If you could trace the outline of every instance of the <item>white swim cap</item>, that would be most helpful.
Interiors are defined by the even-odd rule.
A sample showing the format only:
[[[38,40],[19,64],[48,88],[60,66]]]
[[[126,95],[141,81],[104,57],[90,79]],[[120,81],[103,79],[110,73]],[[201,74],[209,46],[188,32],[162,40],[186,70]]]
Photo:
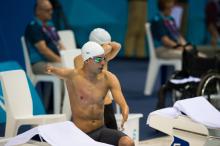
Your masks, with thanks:
[[[96,42],[101,45],[105,43],[107,43],[111,42],[111,37],[110,35],[105,29],[101,28],[97,28],[92,31],[91,32],[89,36],[89,40],[92,41]]]
[[[83,60],[84,61],[85,61],[90,58],[92,58],[96,56],[102,55],[104,54],[104,50],[99,44],[95,42],[90,41],[86,43],[85,43],[82,48],[81,51],[82,56]]]

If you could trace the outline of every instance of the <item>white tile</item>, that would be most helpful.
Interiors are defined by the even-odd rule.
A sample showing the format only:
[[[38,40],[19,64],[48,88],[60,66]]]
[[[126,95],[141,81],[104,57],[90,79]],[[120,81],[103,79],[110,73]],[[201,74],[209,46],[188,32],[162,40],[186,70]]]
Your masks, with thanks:
[[[165,137],[156,138],[143,141],[142,140],[139,144],[139,146],[170,146],[172,142],[172,137],[168,136],[163,136]]]

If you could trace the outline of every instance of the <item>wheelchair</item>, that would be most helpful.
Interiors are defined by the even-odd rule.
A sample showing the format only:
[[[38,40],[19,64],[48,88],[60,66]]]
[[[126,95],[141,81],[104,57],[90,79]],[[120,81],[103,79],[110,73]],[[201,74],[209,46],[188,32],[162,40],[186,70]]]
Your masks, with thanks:
[[[220,73],[219,73],[213,72],[215,73],[209,73],[204,76],[200,82],[197,88],[196,95],[199,96],[206,96],[209,102],[213,105],[219,110],[220,110]]]
[[[165,99],[167,94],[171,95],[172,97],[172,101],[173,103],[178,100],[195,97],[198,96],[205,96],[211,104],[217,108],[219,111],[220,109],[220,57],[218,56],[213,57],[209,58],[203,58],[199,57],[193,53],[191,52],[184,51],[183,54],[183,59],[182,70],[180,71],[174,72],[172,76],[170,78],[165,84],[160,87],[158,94],[159,99],[158,97],[157,109],[164,108],[165,106]]]

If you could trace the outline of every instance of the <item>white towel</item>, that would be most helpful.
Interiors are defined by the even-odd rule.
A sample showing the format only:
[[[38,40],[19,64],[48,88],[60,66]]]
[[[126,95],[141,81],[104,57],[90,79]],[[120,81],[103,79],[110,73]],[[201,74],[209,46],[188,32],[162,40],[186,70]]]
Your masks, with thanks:
[[[176,101],[173,107],[184,113],[188,116],[193,120],[206,126],[211,129],[213,129],[220,128],[220,112],[212,105],[208,102],[206,98],[201,96],[202,97],[198,97],[182,100]]]
[[[34,135],[38,134],[48,143],[52,146],[75,146],[73,145],[80,146],[90,146],[88,145],[95,146],[112,146],[110,145],[98,142],[89,137],[89,136],[76,127],[75,124],[69,121],[64,122],[56,123],[44,125],[39,126],[27,131],[22,134],[18,135],[15,137],[9,140],[8,143],[5,144],[5,146],[12,146],[27,143]]]
[[[175,118],[181,115],[182,115],[181,112],[176,109],[172,107],[168,107],[170,108],[165,108],[158,110],[155,111],[150,113],[147,120],[147,124],[149,124],[149,122],[150,116],[155,115],[159,115],[169,117]]]

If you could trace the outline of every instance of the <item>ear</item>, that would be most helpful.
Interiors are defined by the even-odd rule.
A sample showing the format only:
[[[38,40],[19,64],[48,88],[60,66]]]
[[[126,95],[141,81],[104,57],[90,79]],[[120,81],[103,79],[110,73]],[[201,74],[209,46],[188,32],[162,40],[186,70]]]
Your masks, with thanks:
[[[88,60],[84,61],[85,64],[88,64],[91,59],[86,59]]]

